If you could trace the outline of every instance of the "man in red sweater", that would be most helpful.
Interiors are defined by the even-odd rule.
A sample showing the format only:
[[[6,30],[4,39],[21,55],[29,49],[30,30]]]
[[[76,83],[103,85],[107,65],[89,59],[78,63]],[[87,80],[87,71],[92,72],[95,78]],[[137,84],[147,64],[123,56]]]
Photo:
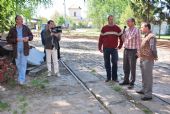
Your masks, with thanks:
[[[118,53],[117,49],[121,49],[123,44],[123,42],[121,38],[122,33],[120,28],[115,24],[114,24],[113,20],[113,16],[111,15],[109,16],[108,17],[108,25],[106,25],[102,28],[101,33],[99,39],[98,48],[102,54],[103,52],[104,54],[104,59],[105,65],[107,76],[107,78],[105,82],[107,82],[111,80],[116,81],[117,83],[118,79],[117,74],[117,70],[118,66],[117,68],[118,57]],[[112,63],[112,68],[111,65],[111,61]]]

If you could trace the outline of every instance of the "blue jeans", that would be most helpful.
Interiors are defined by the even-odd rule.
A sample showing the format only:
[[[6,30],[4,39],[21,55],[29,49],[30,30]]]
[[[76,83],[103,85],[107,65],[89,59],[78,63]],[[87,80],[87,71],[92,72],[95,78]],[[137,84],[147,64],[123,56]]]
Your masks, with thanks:
[[[104,48],[103,52],[104,50],[104,59],[105,65],[107,76],[107,80],[111,80],[112,77],[112,80],[117,81],[117,77],[118,79],[117,75],[117,71],[118,67],[117,68],[118,57],[118,53],[117,49],[111,48]],[[112,62],[112,66],[111,64]]]
[[[18,80],[20,83],[24,83],[26,79],[26,75],[27,61],[27,56],[25,56],[23,51],[18,51],[17,53],[17,57],[16,60],[15,58],[16,64],[18,71],[19,77],[18,75]]]

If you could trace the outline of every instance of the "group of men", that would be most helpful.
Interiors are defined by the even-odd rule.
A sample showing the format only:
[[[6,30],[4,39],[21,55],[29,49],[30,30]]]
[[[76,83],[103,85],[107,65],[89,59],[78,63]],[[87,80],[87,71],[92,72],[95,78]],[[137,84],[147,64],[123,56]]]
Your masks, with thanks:
[[[22,85],[26,84],[26,77],[27,61],[27,57],[29,54],[29,48],[30,50],[29,41],[33,41],[33,35],[31,31],[27,26],[23,24],[23,20],[22,16],[18,15],[15,18],[16,25],[10,29],[10,30],[6,39],[8,43],[12,44],[14,57],[18,72],[18,82],[21,86]],[[47,26],[46,28],[43,32],[43,36],[42,37],[44,38],[42,42],[43,44],[44,45],[46,58],[48,71],[48,76],[55,75],[59,75],[59,71],[58,60],[60,57],[59,53],[59,49],[60,33],[54,33],[50,30],[55,27],[54,21],[50,20],[47,22]],[[52,65],[53,67],[53,73],[52,70]]]
[[[133,89],[136,78],[136,66],[137,58],[140,58],[140,64],[142,76],[142,80],[143,88],[139,91],[135,91],[140,94],[144,94],[144,97],[140,98],[143,100],[151,100],[152,98],[152,90],[153,78],[152,74],[154,62],[157,58],[156,39],[155,35],[151,32],[151,26],[149,23],[143,22],[141,25],[141,30],[140,30],[136,27],[135,26],[135,19],[131,18],[127,20],[127,24],[128,28],[123,30],[123,31],[115,24],[114,23],[114,18],[112,15],[108,16],[108,24],[103,27],[99,38],[98,48],[101,53],[103,53],[105,66],[107,75],[107,78],[105,82],[113,81],[118,82],[118,77],[117,73],[118,65],[118,49],[121,49],[124,43],[123,65],[124,74],[124,78],[123,82],[119,83],[121,85],[129,85],[128,89]],[[141,32],[144,33],[144,37],[142,40],[141,36]],[[131,73],[131,78],[130,76]]]
[[[152,88],[153,78],[152,73],[154,62],[157,58],[156,39],[155,35],[151,31],[151,24],[144,22],[141,25],[141,30],[137,28],[135,26],[135,20],[133,17],[127,20],[128,29],[122,31],[114,22],[114,18],[111,14],[108,18],[108,25],[106,25],[102,28],[99,40],[98,47],[100,51],[104,55],[105,69],[106,67],[107,78],[106,82],[109,82],[111,80],[118,82],[118,77],[117,73],[118,67],[118,49],[121,49],[124,43],[123,67],[124,73],[124,81],[119,85],[129,85],[129,89],[133,88],[136,78],[136,64],[137,58],[140,58],[140,65],[141,69],[142,77],[143,88],[139,91],[136,92],[144,95],[141,100],[152,100]],[[16,25],[12,28],[11,28],[7,37],[7,42],[13,45],[14,52],[14,56],[16,64],[18,71],[18,80],[19,84],[23,85],[27,79],[25,79],[27,64],[27,57],[29,54],[29,41],[33,40],[33,35],[28,27],[23,24],[23,20],[22,16],[17,15],[15,19]],[[51,31],[55,26],[54,21],[50,20],[47,23],[46,29],[41,33],[42,41],[43,46],[44,45],[45,49],[47,66],[48,70],[48,76],[55,75],[59,75],[59,71],[58,60],[60,57],[59,53],[59,49],[60,33],[54,33]],[[144,38],[141,40],[141,31],[144,32]],[[52,69],[51,67],[53,63],[54,68],[54,72],[52,74]],[[131,78],[129,78],[131,73]]]

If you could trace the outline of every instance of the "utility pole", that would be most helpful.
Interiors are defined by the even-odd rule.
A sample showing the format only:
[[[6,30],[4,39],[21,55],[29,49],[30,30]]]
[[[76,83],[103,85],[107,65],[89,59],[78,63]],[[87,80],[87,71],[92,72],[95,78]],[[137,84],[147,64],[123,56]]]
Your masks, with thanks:
[[[65,25],[66,27],[66,4],[65,0],[64,0],[64,4],[63,2],[64,8],[64,15]]]

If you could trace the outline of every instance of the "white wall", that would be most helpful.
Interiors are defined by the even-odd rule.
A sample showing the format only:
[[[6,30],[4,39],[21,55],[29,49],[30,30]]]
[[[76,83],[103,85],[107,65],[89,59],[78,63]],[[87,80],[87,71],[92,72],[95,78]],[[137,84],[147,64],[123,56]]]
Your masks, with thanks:
[[[167,33],[169,25],[168,26],[167,22],[162,22],[161,26],[161,30],[160,32],[163,36],[164,35]],[[151,26],[153,33],[158,34],[159,34],[159,29],[159,25],[155,25],[151,24],[152,28]]]
[[[69,9],[69,16],[72,17],[76,17],[77,19],[81,19],[82,18],[81,13],[81,9]],[[76,16],[74,16],[74,12],[76,12]]]

